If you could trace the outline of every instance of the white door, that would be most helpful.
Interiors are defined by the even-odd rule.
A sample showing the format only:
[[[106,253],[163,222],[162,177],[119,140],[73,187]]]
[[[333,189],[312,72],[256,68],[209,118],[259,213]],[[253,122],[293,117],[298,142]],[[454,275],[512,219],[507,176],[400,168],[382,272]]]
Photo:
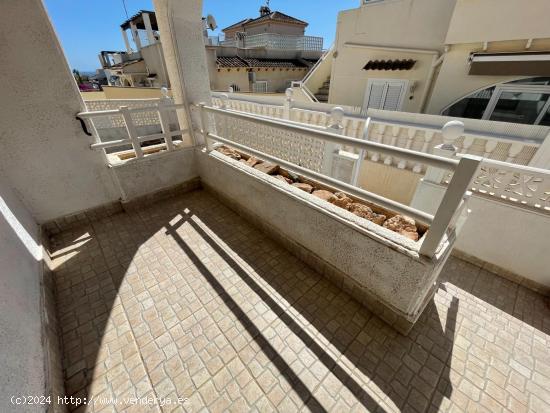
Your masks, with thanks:
[[[408,84],[408,80],[380,79],[369,79],[368,81],[362,108],[362,114],[366,114],[368,108],[388,110],[396,111],[401,110],[405,94],[407,90]]]

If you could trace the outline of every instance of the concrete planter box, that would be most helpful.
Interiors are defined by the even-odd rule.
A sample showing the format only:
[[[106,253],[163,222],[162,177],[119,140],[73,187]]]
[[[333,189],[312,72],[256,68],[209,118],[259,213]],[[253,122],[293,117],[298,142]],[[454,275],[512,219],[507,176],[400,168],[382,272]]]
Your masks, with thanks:
[[[452,244],[447,241],[432,260],[418,254],[420,244],[320,199],[215,151],[211,152],[197,151],[197,161],[202,184],[218,195],[231,207],[269,232],[316,269],[355,297],[402,333],[407,333],[418,318],[434,293],[435,281],[452,248]]]

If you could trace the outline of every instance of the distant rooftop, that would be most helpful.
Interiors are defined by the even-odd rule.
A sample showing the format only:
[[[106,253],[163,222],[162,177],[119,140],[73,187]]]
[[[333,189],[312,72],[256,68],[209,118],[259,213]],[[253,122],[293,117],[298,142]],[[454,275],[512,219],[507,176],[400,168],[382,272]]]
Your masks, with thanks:
[[[308,66],[299,60],[295,59],[268,59],[248,58],[244,58],[237,56],[231,57],[219,57],[215,60],[218,68],[236,67],[241,67],[250,68],[254,67],[277,68],[303,68]]]
[[[238,27],[242,27],[254,24],[270,21],[277,21],[294,24],[300,25],[306,27],[308,26],[308,23],[299,19],[293,17],[278,11],[271,11],[267,6],[263,6],[260,9],[260,16],[256,18],[247,18],[240,21],[223,29],[224,32],[228,30],[233,29]]]
[[[132,22],[136,25],[137,29],[145,30],[145,26],[143,18],[143,14],[149,14],[151,25],[153,30],[158,31],[158,27],[156,19],[155,11],[144,10],[140,10],[140,11],[127,20],[120,25],[123,30],[129,29]]]

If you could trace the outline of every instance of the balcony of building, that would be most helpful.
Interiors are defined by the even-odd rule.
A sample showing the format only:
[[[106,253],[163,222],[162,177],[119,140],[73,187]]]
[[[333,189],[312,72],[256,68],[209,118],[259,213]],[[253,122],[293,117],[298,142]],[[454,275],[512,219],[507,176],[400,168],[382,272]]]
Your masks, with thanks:
[[[163,37],[174,98],[83,103],[68,70],[52,72],[64,93],[51,94],[48,82],[20,91],[41,70],[28,63],[33,57],[8,48],[6,74],[1,86],[7,102],[1,122],[10,135],[1,148],[0,263],[2,270],[2,367],[4,378],[0,410],[12,410],[33,392],[54,398],[48,405],[53,411],[419,411],[547,411],[550,405],[550,324],[548,262],[544,244],[549,225],[549,153],[548,128],[379,111],[362,114],[355,108],[336,108],[328,104],[296,102],[290,92],[281,100],[210,93],[207,75],[195,68],[206,67],[200,2],[155,1],[159,27],[172,35]],[[33,19],[35,33],[20,32],[16,40],[27,49],[50,50],[43,65],[67,67],[57,43],[41,2],[33,2],[9,7],[1,34],[15,33],[17,18]]]
[[[323,37],[307,36],[287,35],[272,33],[252,34],[241,33],[234,39],[226,39],[221,36],[209,36],[207,45],[227,47],[235,47],[241,49],[267,49],[278,50],[301,51],[323,51]]]

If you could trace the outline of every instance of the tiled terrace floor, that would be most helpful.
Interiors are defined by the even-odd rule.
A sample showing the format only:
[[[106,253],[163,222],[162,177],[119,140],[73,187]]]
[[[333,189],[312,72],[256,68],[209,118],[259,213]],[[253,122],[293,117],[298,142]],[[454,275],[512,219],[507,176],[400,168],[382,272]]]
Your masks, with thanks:
[[[57,267],[58,309],[62,331],[67,394],[99,398],[96,403],[80,407],[79,411],[235,411],[331,411],[340,412],[367,411],[550,411],[550,313],[541,296],[452,257],[442,273],[442,285],[408,338],[401,336],[278,245],[268,239],[204,191],[196,191],[133,214],[122,214],[55,236],[52,249]],[[133,396],[163,399],[164,405],[138,405],[123,398]],[[177,398],[188,398],[182,405],[176,405]]]

